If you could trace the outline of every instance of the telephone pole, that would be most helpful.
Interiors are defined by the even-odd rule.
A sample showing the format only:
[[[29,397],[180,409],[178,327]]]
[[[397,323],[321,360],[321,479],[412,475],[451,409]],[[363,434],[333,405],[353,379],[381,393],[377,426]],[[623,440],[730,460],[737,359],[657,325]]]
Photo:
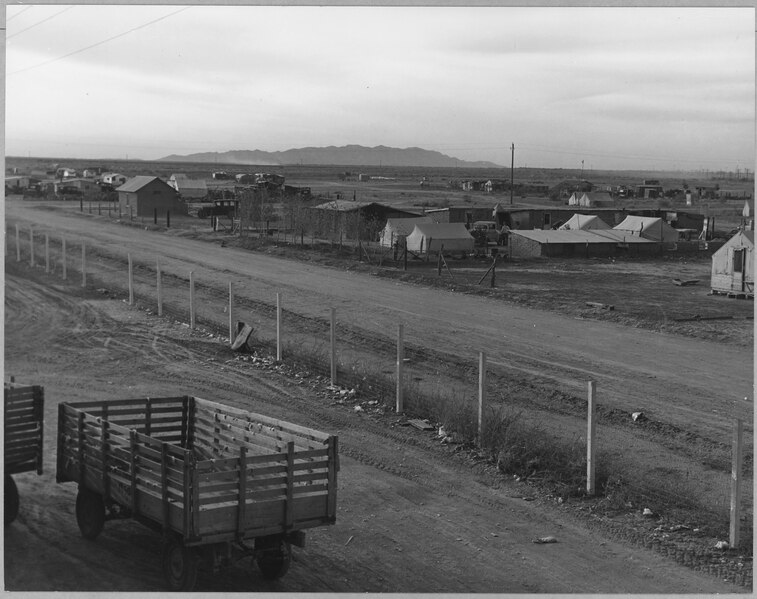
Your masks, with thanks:
[[[510,205],[514,204],[513,203],[514,183],[514,142],[511,145],[511,177],[510,200]]]

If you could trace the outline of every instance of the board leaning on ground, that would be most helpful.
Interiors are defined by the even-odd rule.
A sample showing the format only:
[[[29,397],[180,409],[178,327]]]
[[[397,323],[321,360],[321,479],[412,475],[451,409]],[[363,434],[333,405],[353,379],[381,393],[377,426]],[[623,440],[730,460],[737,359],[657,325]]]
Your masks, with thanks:
[[[162,569],[171,590],[192,590],[200,567],[216,572],[229,563],[231,554],[253,555],[264,577],[274,579],[285,575],[291,559],[291,545],[304,546],[305,529],[335,523],[338,461],[337,437],[318,431],[192,396],[60,403],[58,418],[57,482],[78,482],[76,518],[83,536],[94,541],[107,519],[132,518],[163,534]]]

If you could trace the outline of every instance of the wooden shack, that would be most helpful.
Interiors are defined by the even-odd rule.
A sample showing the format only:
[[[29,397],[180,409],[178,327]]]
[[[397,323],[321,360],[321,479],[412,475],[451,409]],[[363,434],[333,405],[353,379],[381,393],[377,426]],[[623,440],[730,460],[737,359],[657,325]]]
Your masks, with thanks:
[[[754,297],[754,231],[742,231],[738,232],[713,254],[712,259],[711,289],[714,294],[725,294],[736,297]]]

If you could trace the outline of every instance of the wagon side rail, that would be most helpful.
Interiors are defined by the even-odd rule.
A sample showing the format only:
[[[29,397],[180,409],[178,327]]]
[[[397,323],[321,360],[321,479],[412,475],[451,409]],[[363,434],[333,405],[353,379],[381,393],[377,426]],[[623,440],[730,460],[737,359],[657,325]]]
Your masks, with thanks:
[[[4,466],[6,475],[32,471],[43,474],[44,410],[44,388],[36,385],[27,386],[10,383],[4,383]]]
[[[187,538],[195,537],[191,519],[186,516],[191,513],[194,457],[191,451],[165,440],[157,439],[139,431],[145,428],[145,422],[133,422],[135,414],[128,411],[136,405],[124,402],[88,402],[84,404],[59,403],[58,424],[58,448],[56,478],[59,483],[73,481],[101,495],[107,504],[116,504],[127,510],[130,514],[164,530],[172,530]],[[116,414],[116,420],[130,423],[134,428],[111,421],[110,414]],[[182,424],[180,418],[175,428]]]
[[[234,539],[240,540],[272,534],[288,533],[317,526],[334,523],[336,518],[336,470],[337,438],[331,436],[321,449],[295,450],[294,442],[288,442],[285,452],[252,456],[244,444],[238,448],[238,457],[202,460],[196,463],[194,527],[205,542]]]
[[[335,522],[338,462],[338,441],[336,437],[315,430],[197,398],[192,398],[191,438],[197,456],[194,496],[194,528],[205,541],[249,538],[264,535],[285,533]]]

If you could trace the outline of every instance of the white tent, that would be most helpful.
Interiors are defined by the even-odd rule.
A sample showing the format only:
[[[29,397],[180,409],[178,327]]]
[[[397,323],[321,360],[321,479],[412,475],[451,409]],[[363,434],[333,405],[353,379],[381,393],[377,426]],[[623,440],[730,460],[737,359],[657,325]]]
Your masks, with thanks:
[[[416,225],[413,231],[406,237],[408,250],[420,254],[429,252],[438,252],[443,247],[445,252],[472,252],[474,248],[474,239],[462,223],[422,223]]]
[[[627,232],[630,234],[644,237],[653,241],[664,242],[674,242],[678,240],[679,236],[678,232],[659,217],[628,216],[613,229]]]
[[[413,218],[388,218],[386,224],[379,235],[380,246],[391,247],[399,240],[409,235],[413,230],[416,224],[428,223],[427,224],[433,223],[433,220],[428,216]]]
[[[558,228],[560,230],[581,230],[604,229],[610,229],[611,227],[596,215],[574,214],[571,218]]]

